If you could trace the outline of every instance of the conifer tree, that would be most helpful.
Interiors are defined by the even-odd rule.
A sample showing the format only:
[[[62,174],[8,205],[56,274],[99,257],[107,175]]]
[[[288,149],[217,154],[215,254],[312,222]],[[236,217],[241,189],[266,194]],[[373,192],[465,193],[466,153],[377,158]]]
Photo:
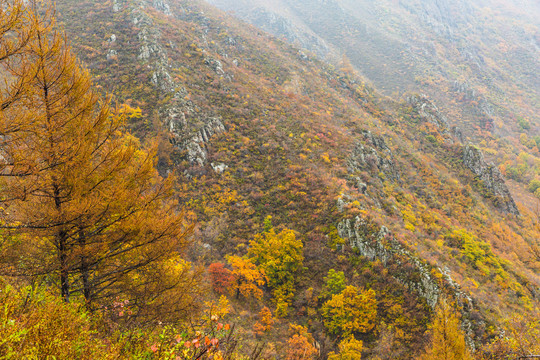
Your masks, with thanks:
[[[445,300],[442,300],[437,307],[434,320],[432,326],[432,337],[425,354],[421,359],[430,360],[470,360],[472,357],[466,345],[464,333],[460,326],[460,320],[451,307]]]
[[[1,227],[18,237],[9,248],[9,262],[19,266],[5,269],[15,275],[37,276],[46,275],[58,285],[62,298],[68,302],[72,295],[82,295],[90,307],[98,299],[122,296],[141,308],[144,303],[159,304],[158,296],[183,286],[185,297],[198,287],[188,278],[189,266],[179,258],[179,252],[186,246],[191,227],[187,225],[176,203],[172,201],[174,178],[161,179],[155,170],[156,145],[144,150],[137,139],[123,132],[124,121],[130,110],[127,106],[112,111],[109,98],[103,102],[92,88],[90,76],[72,53],[63,33],[56,30],[53,11],[39,12],[33,1],[27,11],[32,34],[26,44],[22,58],[11,63],[8,68],[12,77],[26,86],[13,106],[7,107],[0,114],[2,130],[17,124],[18,131],[3,137],[1,146],[6,160],[1,195],[4,210],[1,216]],[[176,301],[180,311],[185,310],[183,301]]]

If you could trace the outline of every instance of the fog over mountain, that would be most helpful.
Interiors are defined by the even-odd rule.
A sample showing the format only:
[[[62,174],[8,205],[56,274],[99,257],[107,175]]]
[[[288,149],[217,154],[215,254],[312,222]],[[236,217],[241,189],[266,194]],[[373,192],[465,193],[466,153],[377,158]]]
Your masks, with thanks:
[[[238,16],[243,19],[324,59],[339,66],[344,66],[344,59],[375,85],[376,89],[384,94],[398,96],[407,92],[426,92],[435,98],[448,103],[460,94],[448,94],[456,89],[458,93],[470,91],[482,93],[494,111],[507,116],[509,111],[528,117],[537,126],[540,122],[538,111],[527,112],[516,103],[516,98],[538,110],[540,87],[540,30],[540,2],[531,0],[517,1],[483,0],[470,1],[458,0],[384,0],[380,1],[358,0],[283,0],[268,1],[208,0],[213,4]],[[506,124],[497,126],[503,135],[509,130]]]

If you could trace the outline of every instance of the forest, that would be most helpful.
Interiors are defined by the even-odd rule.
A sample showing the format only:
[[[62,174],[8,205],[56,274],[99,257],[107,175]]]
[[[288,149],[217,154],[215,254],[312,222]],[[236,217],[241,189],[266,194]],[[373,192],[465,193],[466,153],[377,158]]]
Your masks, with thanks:
[[[395,97],[380,94],[343,56],[332,65],[200,1],[90,0],[76,1],[0,0],[0,349],[0,359],[280,359],[293,360],[324,359],[511,360],[540,354],[540,140],[536,118],[515,114],[511,135],[501,137],[493,129],[509,112],[494,113],[488,122],[479,107],[490,100],[473,91],[462,90],[447,108],[443,98],[416,93]],[[470,125],[457,132],[453,117]],[[526,101],[522,115],[535,112]]]

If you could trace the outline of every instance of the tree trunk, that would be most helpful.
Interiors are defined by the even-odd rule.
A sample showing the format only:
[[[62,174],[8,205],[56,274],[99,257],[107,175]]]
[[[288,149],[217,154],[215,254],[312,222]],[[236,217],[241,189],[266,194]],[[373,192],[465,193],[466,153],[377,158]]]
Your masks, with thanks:
[[[58,246],[60,265],[60,273],[61,291],[62,297],[65,302],[69,302],[70,289],[69,278],[69,271],[67,262],[68,262],[67,246],[66,241],[67,243],[67,237],[65,231],[60,231],[59,236]]]
[[[89,267],[86,254],[86,241],[85,234],[82,232],[79,233],[80,259],[80,272],[83,285],[83,294],[85,299],[86,305],[89,308],[91,304],[91,286],[89,280]]]

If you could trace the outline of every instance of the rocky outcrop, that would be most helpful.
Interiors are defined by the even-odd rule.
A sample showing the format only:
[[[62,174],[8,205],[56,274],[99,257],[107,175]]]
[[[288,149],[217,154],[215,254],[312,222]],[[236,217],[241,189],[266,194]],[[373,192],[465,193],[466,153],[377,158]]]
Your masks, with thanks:
[[[314,34],[295,25],[294,25],[292,21],[273,12],[268,11],[261,8],[256,8],[244,17],[248,20],[248,21],[266,31],[273,34],[279,38],[285,38],[288,42],[299,45],[300,47],[310,51],[325,59],[329,56],[331,50],[324,40]]]
[[[151,7],[167,15],[171,15],[170,6],[166,0],[137,0],[127,9],[130,20],[139,30],[137,36],[139,42],[138,59],[151,69],[150,81],[154,87],[158,89],[164,98],[171,99],[158,110],[162,121],[169,131],[171,143],[184,152],[187,160],[194,165],[204,165],[208,157],[208,143],[214,135],[225,131],[225,127],[219,118],[211,116],[200,115],[193,103],[186,99],[187,93],[181,84],[177,84],[169,72],[171,66],[166,48],[162,45],[163,39],[161,34],[153,19],[146,11],[146,7]],[[222,64],[217,60],[208,57],[204,62],[220,75],[224,74]],[[113,5],[113,11],[118,12],[128,4],[121,0],[114,0]],[[111,53],[107,56],[111,58],[118,53]],[[108,42],[112,44],[117,40],[112,38]]]
[[[220,118],[214,117],[205,117],[191,118],[189,122],[186,116],[195,113],[193,104],[185,99],[186,92],[183,90],[178,91],[168,105],[162,110],[161,114],[165,121],[170,134],[170,140],[172,144],[181,150],[185,151],[187,160],[192,164],[202,166],[205,164],[208,157],[208,144],[213,136],[225,132],[225,127]]]
[[[368,171],[375,175],[382,173],[384,174],[386,178],[392,181],[399,181],[400,179],[399,175],[393,160],[393,155],[391,149],[387,146],[383,137],[382,136],[374,135],[369,131],[365,131],[363,134],[363,141],[359,141],[356,145],[351,155],[348,160],[348,169],[351,174],[353,174],[359,171]]]
[[[469,1],[463,0],[426,0],[422,1],[406,0],[401,0],[400,5],[412,13],[417,15],[421,21],[428,25],[438,34],[451,39],[455,37],[456,30],[471,17],[474,12],[472,6]]]
[[[433,308],[435,307],[441,294],[441,291],[431,273],[429,266],[424,263],[401,246],[386,227],[382,226],[377,231],[373,231],[373,225],[359,217],[355,217],[357,218],[344,220],[338,224],[338,232],[339,236],[349,241],[349,245],[358,250],[359,254],[367,258],[372,261],[379,260],[386,265],[392,261],[396,261],[400,263],[407,260],[414,268],[415,275],[413,280],[404,273],[394,274],[395,277],[412,291],[416,292],[420,296]]]
[[[487,130],[493,130],[494,126],[494,118],[493,120],[494,112],[492,106],[482,94],[477,92],[475,89],[471,88],[468,83],[455,81],[453,84],[453,91],[459,95],[460,100],[470,104],[472,109],[472,114],[479,118],[481,126]]]
[[[462,131],[460,127],[456,126],[453,126],[455,127],[452,127],[452,134],[454,137],[459,143],[463,144],[464,140],[464,136]]]
[[[205,58],[204,61],[205,65],[209,66],[215,73],[221,76],[224,76],[225,74],[224,69],[223,71],[222,63],[218,60],[213,58],[207,57],[209,58]]]
[[[209,142],[211,137],[225,131],[225,127],[219,118],[209,118],[204,126],[181,143],[179,144],[181,148],[185,148],[187,151],[187,159],[193,164],[197,164],[202,167],[206,162],[207,158],[207,145]]]
[[[453,91],[462,95],[462,98],[467,101],[475,101],[478,105],[479,109],[487,116],[493,116],[493,111],[492,107],[485,98],[482,94],[478,93],[475,89],[471,88],[469,84],[467,83],[455,81],[453,84]]]
[[[518,215],[520,214],[518,209],[505,182],[505,179],[497,167],[493,163],[489,164],[485,161],[484,156],[481,150],[470,144],[465,147],[463,154],[463,164],[468,169],[481,181],[483,185],[488,191],[490,195],[495,197],[494,201],[496,206],[503,212]]]
[[[392,275],[411,291],[417,294],[433,309],[437,306],[439,299],[446,294],[451,294],[457,302],[462,313],[462,326],[466,333],[468,345],[474,349],[473,334],[473,328],[470,318],[474,305],[473,299],[469,295],[462,291],[459,284],[454,281],[448,268],[436,270],[404,248],[385,226],[378,228],[372,223],[357,216],[353,219],[346,219],[338,224],[338,233],[341,238],[348,240],[351,247],[357,249],[360,255],[372,261],[379,259],[386,267],[391,261],[403,266],[403,271]],[[442,276],[443,282],[433,275],[432,269],[439,272]]]
[[[167,15],[171,15],[170,6],[166,0],[153,0],[153,7]]]
[[[442,114],[434,103],[425,95],[421,94],[422,95],[412,95],[407,98],[407,103],[412,107],[413,111],[417,113],[422,121],[430,123],[438,127],[441,131],[441,133],[448,133],[449,124],[447,118]]]

